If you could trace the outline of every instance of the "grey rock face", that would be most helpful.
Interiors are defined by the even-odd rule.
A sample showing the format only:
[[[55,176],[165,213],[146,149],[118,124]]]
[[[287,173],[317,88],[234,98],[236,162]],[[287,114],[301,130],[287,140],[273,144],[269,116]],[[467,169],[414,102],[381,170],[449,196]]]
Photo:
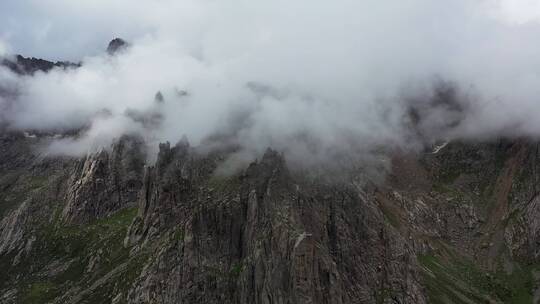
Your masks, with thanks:
[[[217,303],[222,302],[245,303],[375,303],[380,296],[376,290],[386,290],[398,301],[405,303],[426,303],[415,267],[416,263],[411,246],[385,224],[381,214],[367,198],[367,194],[348,188],[336,188],[307,183],[299,183],[290,175],[281,156],[270,149],[260,161],[251,165],[243,174],[216,187],[206,181],[211,177],[203,164],[212,161],[196,160],[183,145],[172,149],[163,145],[156,167],[148,170],[140,208],[140,215],[131,226],[131,233],[143,237],[131,237],[129,243],[156,238],[165,235],[164,245],[156,250],[156,258],[146,267],[129,294],[129,303]],[[171,218],[162,215],[172,210],[175,216]]]
[[[136,240],[143,238],[147,240],[153,238],[159,233],[180,224],[197,202],[198,196],[197,190],[211,175],[216,165],[209,159],[195,158],[187,142],[181,142],[171,148],[169,143],[160,144],[158,157],[155,166],[147,168],[144,177],[142,189],[139,198],[139,213],[138,217],[130,228],[129,238]]]
[[[25,236],[25,229],[29,220],[29,217],[31,213],[29,207],[30,202],[24,202],[20,207],[7,216],[3,218],[0,224],[0,254],[9,253],[13,251],[19,249],[19,251],[26,241]]]
[[[70,186],[67,193],[67,202],[62,215],[67,222],[76,223],[88,222],[93,219],[102,217],[127,206],[134,205],[137,200],[137,194],[142,185],[142,180],[146,156],[145,147],[142,139],[136,136],[124,136],[114,143],[111,151],[102,151],[88,156],[77,164],[70,180]]]
[[[140,137],[129,136],[119,139],[110,149],[81,158],[51,158],[40,155],[32,147],[43,139],[4,133],[0,141],[0,179],[0,299],[11,303],[430,303],[437,299],[459,299],[466,303],[509,303],[518,299],[532,299],[539,286],[531,269],[538,262],[539,240],[538,157],[536,144],[520,141],[483,144],[451,143],[435,154],[414,155],[398,154],[392,156],[392,170],[385,181],[375,184],[368,180],[360,182],[353,171],[349,178],[315,177],[289,169],[283,155],[271,150],[235,175],[220,176],[218,168],[228,153],[223,151],[203,152],[184,141],[174,145],[162,144],[155,164],[145,165],[145,145]]]

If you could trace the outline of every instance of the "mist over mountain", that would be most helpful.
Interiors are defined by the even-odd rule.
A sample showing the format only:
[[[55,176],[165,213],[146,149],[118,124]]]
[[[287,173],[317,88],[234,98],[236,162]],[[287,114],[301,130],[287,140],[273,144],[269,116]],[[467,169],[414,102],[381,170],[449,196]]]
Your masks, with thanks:
[[[212,304],[407,304],[540,303],[540,101],[540,5],[531,0],[482,0],[324,1],[109,0],[5,0],[0,2],[0,304],[168,304],[175,303]]]
[[[17,102],[13,103],[3,98],[4,122],[13,128],[39,130],[82,129],[76,138],[65,138],[51,143],[50,152],[77,155],[98,147],[109,146],[113,139],[129,133],[141,133],[155,148],[160,141],[176,142],[185,135],[195,146],[210,138],[218,137],[240,147],[239,152],[251,158],[262,155],[268,146],[283,152],[292,159],[316,162],[382,148],[416,150],[441,140],[472,138],[487,139],[502,136],[536,138],[540,132],[534,116],[538,109],[538,53],[540,45],[536,40],[540,25],[533,17],[516,22],[516,11],[497,1],[456,1],[451,4],[420,0],[412,0],[397,4],[374,1],[345,1],[338,4],[273,2],[252,4],[241,1],[226,4],[211,1],[174,3],[170,1],[129,5],[120,1],[73,4],[55,1],[71,13],[49,22],[41,39],[52,39],[29,55],[37,56],[59,48],[76,51],[65,58],[83,62],[78,69],[57,68],[46,72],[14,77],[7,68],[1,71],[1,81],[17,88]],[[85,53],[83,38],[75,32],[99,18],[99,28],[107,26],[114,32],[127,26],[113,15],[126,7],[124,14],[136,21],[137,27],[124,32],[133,45],[119,53],[104,52],[105,39]],[[60,32],[66,34],[73,48],[54,40]],[[34,23],[24,24],[21,35],[40,26],[38,17]],[[28,12],[40,16],[45,5],[35,3]],[[3,45],[19,39],[6,31]],[[9,2],[5,6],[17,12],[19,5]],[[67,21],[76,24],[72,29],[61,28]],[[159,91],[164,102],[157,104],[154,98]]]

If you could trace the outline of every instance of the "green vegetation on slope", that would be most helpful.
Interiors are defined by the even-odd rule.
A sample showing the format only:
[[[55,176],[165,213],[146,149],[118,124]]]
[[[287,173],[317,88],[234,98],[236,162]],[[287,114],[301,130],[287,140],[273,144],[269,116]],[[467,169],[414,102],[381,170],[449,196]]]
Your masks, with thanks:
[[[494,272],[485,271],[477,266],[474,262],[462,257],[453,254],[437,255],[431,254],[418,257],[423,269],[423,277],[431,303],[501,303],[518,304],[533,303],[533,286],[534,278],[532,274],[534,267],[530,266],[515,267],[512,273],[507,273],[501,268]]]
[[[125,294],[131,283],[136,279],[146,258],[143,253],[130,257],[129,248],[122,247],[127,228],[136,214],[137,208],[122,209],[109,217],[95,221],[87,225],[71,226],[64,226],[59,222],[43,227],[37,237],[36,242],[28,256],[16,265],[1,265],[4,272],[5,279],[12,286],[17,286],[18,292],[18,303],[47,303],[56,298],[64,296],[75,297],[82,301],[93,303],[101,303],[110,302],[113,297],[120,293]]]

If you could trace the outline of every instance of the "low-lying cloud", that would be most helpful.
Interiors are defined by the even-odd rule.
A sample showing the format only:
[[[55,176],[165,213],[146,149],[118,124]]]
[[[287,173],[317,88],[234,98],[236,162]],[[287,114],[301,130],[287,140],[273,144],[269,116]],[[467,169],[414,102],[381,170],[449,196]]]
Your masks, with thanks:
[[[17,13],[36,17],[31,21],[0,21],[5,29],[0,36],[14,51],[24,51],[28,55],[60,59],[82,60],[82,67],[75,69],[56,69],[48,73],[36,73],[32,76],[16,76],[4,69],[0,71],[0,81],[10,88],[16,87],[18,96],[15,103],[5,96],[1,101],[2,120],[13,128],[47,130],[82,129],[81,135],[56,139],[48,149],[55,153],[80,154],[99,146],[105,146],[123,134],[139,132],[154,146],[163,141],[176,142],[186,135],[194,146],[212,140],[238,146],[239,155],[256,156],[269,146],[282,151],[291,158],[309,163],[352,156],[382,148],[417,149],[434,141],[461,138],[487,138],[499,136],[540,136],[540,120],[535,119],[540,110],[540,24],[534,13],[538,6],[527,7],[527,1],[509,10],[508,1],[478,1],[460,0],[449,2],[426,0],[384,1],[229,1],[103,1],[27,1],[0,3],[0,18],[11,8]],[[115,35],[127,38],[132,43],[128,49],[114,56],[105,53],[103,44]]]

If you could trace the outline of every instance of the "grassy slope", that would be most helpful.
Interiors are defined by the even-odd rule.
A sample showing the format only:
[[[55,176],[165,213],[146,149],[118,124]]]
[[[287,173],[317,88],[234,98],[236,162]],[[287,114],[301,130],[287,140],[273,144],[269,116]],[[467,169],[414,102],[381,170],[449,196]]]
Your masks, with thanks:
[[[534,277],[533,273],[540,265],[528,264],[518,261],[512,261],[513,271],[504,270],[502,256],[495,257],[497,267],[495,271],[487,271],[468,257],[460,255],[457,249],[441,241],[438,252],[418,257],[418,261],[422,267],[423,280],[429,295],[430,303],[533,303],[533,288],[538,285]],[[438,179],[434,180],[433,191],[446,196],[456,197],[460,201],[470,201],[489,215],[495,209],[498,198],[494,194],[495,189],[498,185],[498,177],[508,166],[507,162],[510,156],[507,151],[496,151],[494,159],[483,166],[471,166],[454,161],[443,165]],[[454,182],[463,173],[472,174],[478,176],[480,193],[476,195],[466,192],[461,188],[455,187]],[[512,183],[516,183],[514,191],[521,191],[519,185],[532,183],[527,168],[522,168],[512,177]],[[504,222],[492,229],[504,229]],[[507,200],[511,200],[513,191],[509,191]]]
[[[510,273],[505,272],[501,266],[494,272],[487,272],[476,266],[474,262],[462,257],[447,252],[443,255],[428,255],[420,256],[418,260],[422,267],[423,277],[431,303],[532,303],[533,297],[534,278],[532,272],[538,267],[534,265],[519,265]]]
[[[3,277],[11,285],[14,281],[18,291],[18,303],[47,303],[66,294],[79,295],[80,302],[97,303],[108,302],[119,293],[125,293],[128,287],[140,272],[144,256],[129,257],[129,248],[124,248],[122,243],[127,228],[136,214],[136,208],[121,210],[107,218],[96,221],[88,225],[68,227],[56,224],[43,227],[29,256],[15,266],[3,263],[0,267],[4,272]],[[110,273],[115,274],[111,280],[99,280]],[[88,266],[92,259],[97,261],[94,268],[90,270]],[[87,292],[74,291],[79,287]]]

